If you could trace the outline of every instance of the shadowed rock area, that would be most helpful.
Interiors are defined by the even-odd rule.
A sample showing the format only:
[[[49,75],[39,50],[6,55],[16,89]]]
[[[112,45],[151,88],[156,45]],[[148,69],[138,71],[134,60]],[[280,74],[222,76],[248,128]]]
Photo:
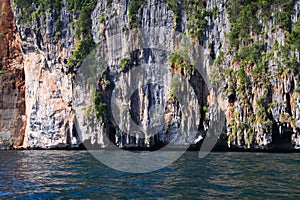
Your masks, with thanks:
[[[25,106],[25,78],[23,56],[21,51],[20,38],[14,22],[14,15],[12,11],[11,5],[9,0],[1,0],[0,11],[1,11],[0,22],[0,147],[2,148],[13,147],[11,146],[17,147],[22,146],[24,139],[26,123]]]

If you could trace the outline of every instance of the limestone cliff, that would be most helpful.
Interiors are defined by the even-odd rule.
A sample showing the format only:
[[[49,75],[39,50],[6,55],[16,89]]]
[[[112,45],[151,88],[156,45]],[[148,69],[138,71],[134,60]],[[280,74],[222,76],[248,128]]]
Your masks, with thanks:
[[[15,147],[20,147],[45,148],[61,146],[63,147],[70,143],[72,135],[71,131],[72,127],[71,109],[72,89],[71,75],[68,75],[64,64],[69,58],[73,47],[76,41],[72,39],[70,28],[68,28],[71,15],[62,8],[61,16],[54,16],[58,14],[49,9],[41,16],[34,15],[34,13],[26,13],[31,11],[26,10],[13,3],[13,12],[9,1],[0,1],[2,6],[4,2],[7,4],[7,9],[1,12],[8,13],[10,19],[1,18],[2,23],[10,23],[11,29],[6,28],[5,31],[9,30],[14,37],[7,37],[8,43],[3,45],[8,51],[5,55],[12,55],[8,58],[15,62],[20,60],[20,72],[16,71],[11,73],[22,81],[20,85],[14,89],[10,87],[6,89],[7,93],[6,96],[2,96],[1,106],[6,104],[13,104],[16,100],[10,98],[17,96],[26,104],[26,112],[21,100],[18,105],[22,105],[22,115],[16,113],[15,117],[11,116],[11,119],[23,117],[23,121],[17,123],[19,125],[10,125],[11,130],[17,129],[15,135],[22,137],[18,143],[15,143]],[[55,38],[56,32],[54,21],[57,17],[62,18],[62,34],[66,37]],[[30,7],[38,8],[37,4],[29,2],[22,2],[26,5],[28,3]],[[7,112],[1,112],[2,116],[7,118],[11,115],[8,110]],[[22,87],[21,93],[14,94],[14,90]],[[30,21],[20,20],[25,18],[26,14],[30,16]],[[7,65],[3,63],[4,69],[14,65]],[[24,131],[19,127],[26,123]],[[6,124],[2,124],[1,129],[5,128]],[[7,84],[6,84],[1,84],[5,89]],[[2,120],[1,123],[8,123]],[[21,59],[16,59],[17,55]],[[1,76],[1,80],[6,77]],[[4,131],[10,131],[10,128]],[[15,42],[16,46],[12,46]]]
[[[294,149],[300,146],[299,132],[300,124],[299,106],[300,102],[298,83],[300,26],[298,21],[300,1],[263,1],[257,0],[249,2],[226,0],[202,0],[198,1],[182,0],[155,0],[139,1],[89,0],[85,1],[69,0],[38,1],[1,0],[2,10],[0,24],[1,47],[0,83],[1,87],[0,124],[1,143],[14,143],[14,147],[48,148],[76,146],[85,141],[104,147],[109,145],[109,140],[121,147],[159,147],[171,142],[177,145],[184,145],[205,137],[207,129],[213,116],[212,101],[218,97],[220,107],[226,112],[226,120],[219,143],[230,148],[253,149]],[[216,97],[205,82],[207,76],[219,89],[220,95]],[[134,77],[140,67],[152,82]],[[137,124],[145,133],[128,134],[125,130],[130,130]],[[177,88],[185,89],[185,97],[181,99],[172,93]],[[157,121],[165,121],[163,126],[157,127],[155,136],[150,129]],[[128,93],[132,94],[129,99],[131,104],[122,105]],[[191,42],[187,47],[181,43],[186,38]],[[124,114],[114,117],[114,111]],[[203,69],[199,74],[195,65]],[[180,80],[181,85],[176,84],[176,78]],[[196,127],[196,132],[192,130],[192,126]],[[198,116],[192,119],[187,116]],[[186,108],[182,103],[187,102]]]

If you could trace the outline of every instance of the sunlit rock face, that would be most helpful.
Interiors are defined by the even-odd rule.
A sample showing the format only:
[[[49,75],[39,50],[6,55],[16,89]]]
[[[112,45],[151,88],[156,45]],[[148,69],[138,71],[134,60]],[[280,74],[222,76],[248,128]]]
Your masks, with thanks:
[[[68,60],[76,44],[73,34],[73,30],[69,26],[73,16],[67,12],[66,7],[63,6],[59,17],[53,10],[47,10],[44,15],[38,16],[26,24],[22,23],[20,19],[23,15],[17,5],[13,9],[16,20],[17,32],[19,39],[21,54],[23,59],[22,64],[24,71],[25,90],[23,98],[26,102],[26,111],[24,113],[26,124],[26,128],[23,134],[24,140],[17,145],[32,148],[43,148],[64,147],[74,143],[77,144],[77,140],[73,138],[72,131],[71,98],[72,100],[72,79],[65,64]],[[57,38],[55,21],[58,16],[61,20],[62,24],[61,37]]]
[[[102,139],[104,135],[120,147],[151,147],[164,145],[170,143],[177,145],[184,145],[191,144],[197,135],[202,134],[200,127],[201,120],[200,111],[197,115],[197,110],[207,102],[208,89],[200,75],[195,73],[191,76],[186,76],[178,69],[170,67],[169,56],[180,46],[180,38],[184,35],[174,29],[174,15],[167,7],[166,2],[147,1],[137,14],[141,23],[135,30],[128,28],[129,18],[128,13],[129,5],[124,0],[113,4],[108,8],[106,1],[101,1],[97,5],[92,15],[93,23],[92,27],[94,40],[99,44],[99,58],[105,61],[97,72],[102,79],[109,79],[109,84],[103,88],[103,83],[98,86],[103,97],[103,101],[111,109],[102,121],[104,129],[93,132],[91,127],[85,127],[86,123],[94,125],[95,118],[78,116],[78,124],[92,137],[94,142],[101,141],[98,145],[106,146]],[[180,87],[185,88],[184,97],[179,100],[183,102],[171,98],[172,79],[177,75],[183,79],[178,82]],[[80,112],[84,113],[83,97],[74,100],[75,106]],[[85,88],[86,83],[82,83],[76,95],[82,90],[89,92],[92,88]],[[128,64],[124,70],[120,66],[123,59],[128,59]],[[83,64],[78,72],[79,76],[84,71],[87,66]],[[180,103],[184,103],[186,107],[183,113]],[[204,53],[200,51],[198,57],[203,59]],[[101,74],[104,70],[107,74],[105,78]],[[91,97],[90,92],[86,97]],[[116,104],[119,109],[114,109]],[[88,99],[84,102],[89,104]]]
[[[75,147],[85,141],[95,146],[105,147],[110,145],[109,141],[120,147],[133,147],[140,148],[158,147],[171,143],[179,146],[192,143],[196,139],[198,143],[205,135],[214,114],[211,106],[217,98],[219,107],[226,113],[226,119],[219,143],[226,147],[241,149],[294,149],[300,146],[300,116],[299,109],[300,101],[298,81],[299,55],[298,50],[290,51],[289,58],[294,57],[297,63],[292,70],[285,70],[288,66],[282,56],[283,52],[276,50],[275,45],[286,45],[289,33],[273,19],[257,21],[262,26],[260,34],[250,31],[247,41],[241,35],[240,48],[232,48],[229,38],[234,26],[229,11],[232,2],[221,0],[208,0],[201,6],[212,15],[204,17],[207,21],[201,39],[190,37],[191,15],[193,7],[188,10],[181,3],[176,13],[168,7],[168,1],[147,0],[131,14],[130,1],[112,1],[100,0],[93,7],[90,16],[84,16],[91,19],[90,28],[92,37],[97,46],[94,52],[79,66],[68,63],[87,34],[76,26],[82,19],[80,12],[68,9],[72,1],[62,1],[58,10],[53,8],[47,9],[42,13],[35,12],[30,14],[30,20],[25,23],[22,19],[24,13],[14,1],[0,0],[2,13],[0,20],[0,132],[1,138],[0,145],[30,148],[54,148]],[[261,70],[255,74],[258,62],[243,62],[239,57],[244,46],[250,46],[257,41],[264,41],[264,53],[256,60],[263,60],[265,55],[269,56],[265,65],[266,71]],[[169,57],[179,49],[186,51],[186,57],[197,70],[190,74],[176,65],[171,66]],[[206,81],[210,79],[218,79],[218,87],[222,94],[217,96]],[[291,16],[291,22],[295,24],[299,16],[299,1],[294,2],[295,11]],[[179,99],[171,95],[174,85],[185,92]],[[99,94],[100,113],[96,113],[95,94]],[[182,43],[184,38],[191,42],[186,47]],[[244,88],[240,87],[245,79],[248,85]],[[176,85],[175,78],[179,78],[180,86]],[[136,75],[142,72],[147,78]],[[31,4],[32,8],[37,8],[38,4]],[[274,13],[280,5],[274,6]]]

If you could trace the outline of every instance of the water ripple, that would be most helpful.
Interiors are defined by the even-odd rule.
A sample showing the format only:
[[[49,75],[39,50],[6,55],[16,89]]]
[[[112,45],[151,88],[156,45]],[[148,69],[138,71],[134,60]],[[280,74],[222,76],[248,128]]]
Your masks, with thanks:
[[[204,159],[198,159],[198,152],[187,152],[177,161],[170,166],[155,172],[143,174],[130,174],[113,170],[101,164],[85,151],[15,151],[13,152],[0,152],[0,199],[116,199],[214,199],[218,198],[227,199],[267,199],[300,199],[300,193],[300,161],[299,154],[278,154],[256,153],[212,153]]]

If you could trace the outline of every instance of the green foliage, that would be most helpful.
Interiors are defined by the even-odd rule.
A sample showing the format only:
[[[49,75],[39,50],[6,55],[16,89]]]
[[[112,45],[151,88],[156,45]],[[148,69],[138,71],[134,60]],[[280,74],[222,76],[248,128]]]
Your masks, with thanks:
[[[113,2],[113,0],[107,0],[107,6],[105,7],[110,8]]]
[[[101,93],[100,91],[96,91],[94,98],[95,112],[96,115],[98,120],[101,121],[103,121],[104,117],[108,114],[108,111],[107,104],[103,102],[103,98]]]
[[[110,85],[111,83],[109,76],[109,75],[106,70],[102,75],[102,80],[106,85]]]
[[[74,66],[72,65],[78,66],[82,63],[84,58],[90,53],[95,46],[95,42],[93,41],[92,30],[92,23],[91,14],[97,4],[97,0],[67,0],[68,4],[68,7],[69,11],[74,12],[76,11],[79,12],[79,17],[77,21],[75,22],[76,28],[76,34],[79,39],[81,39],[79,43],[78,43],[74,53],[70,60],[68,62],[68,66]]]
[[[36,10],[36,8],[32,6],[32,3],[36,3],[38,1],[30,0],[26,1],[20,0],[14,0],[14,4],[19,8],[22,14],[22,16],[18,19],[21,21],[18,21],[24,24],[29,22],[30,20],[31,22],[31,14],[35,12]]]
[[[210,17],[214,14],[211,12],[206,10],[206,1],[204,0],[184,0],[184,6],[187,16],[187,22],[188,32],[191,37],[192,38],[201,41],[204,39],[204,33],[208,25],[208,21],[207,21],[206,17]]]
[[[253,82],[257,84],[267,88],[269,85],[269,78],[270,74],[267,67],[269,60],[269,56],[266,54],[265,45],[262,41],[259,41],[252,44],[246,46],[242,46],[238,52],[235,56],[236,61],[240,62],[240,66],[251,65],[249,66],[254,66],[251,71],[253,80]]]
[[[167,5],[168,9],[173,11],[174,15],[174,20],[177,26],[180,22],[180,9],[179,2],[176,0],[167,0]]]
[[[293,7],[294,5],[294,0],[275,0],[274,2],[278,4],[281,9],[276,11],[275,16],[275,22],[276,24],[281,26],[284,29],[290,32],[292,27],[291,15],[295,12]]]
[[[258,32],[261,30],[256,30],[257,26],[256,26],[252,26],[258,24],[258,20],[256,17],[257,6],[256,1],[231,0],[229,0],[227,3],[228,12],[230,20],[231,25],[231,31],[228,36],[230,43],[231,47],[239,48],[238,47],[240,43],[241,42],[246,44],[249,40],[249,32],[254,31],[254,27],[256,32]]]
[[[130,21],[129,23],[132,28],[138,28],[140,26],[141,22],[139,18],[138,13],[139,9],[143,6],[146,1],[144,0],[130,0],[129,5],[129,14],[128,12]]]
[[[220,87],[219,83],[224,80],[227,77],[224,73],[223,67],[224,57],[225,59],[224,52],[219,50],[217,58],[214,61],[213,69],[210,75],[210,79],[212,84],[214,84],[216,88],[220,88]]]
[[[84,116],[87,118],[91,115],[92,111],[92,107],[91,106],[87,106],[87,108],[86,108]]]
[[[120,71],[123,72],[126,70],[126,66],[127,68],[130,63],[130,58],[123,58],[122,60],[121,58],[120,65]]]
[[[95,44],[92,38],[92,23],[91,14],[97,4],[97,0],[67,0],[68,6],[69,11],[74,12],[79,12],[79,18],[75,21],[76,26],[76,30],[77,36],[80,40],[73,55],[68,63],[69,66],[74,65],[80,65],[85,57],[89,54],[92,49],[94,48]],[[47,9],[48,10],[53,13],[53,12],[57,13],[55,15],[56,38],[60,38],[63,28],[63,24],[60,18],[60,13],[63,6],[63,1],[59,0],[25,0],[27,1],[19,0],[15,0],[14,2],[16,6],[21,10],[22,15],[19,20],[25,25],[29,26],[32,20],[40,16],[44,16]]]
[[[276,24],[282,26],[283,29],[290,31],[291,29],[291,16],[294,12],[293,10],[294,0],[246,0],[248,1],[241,0],[228,0],[227,3],[228,12],[231,24],[231,31],[228,36],[232,48],[239,48],[239,44],[247,44],[251,42],[251,38],[249,34],[252,32],[258,34],[260,34],[263,25],[258,21],[262,18],[265,24],[267,20],[272,19],[272,12],[276,12],[275,16],[275,20]]]
[[[185,74],[187,75],[191,75],[193,73],[194,69],[193,65],[191,64],[190,63],[187,56],[186,57],[182,51],[178,50],[176,51],[170,55],[169,59],[169,63],[171,67],[180,68],[178,69],[183,69]]]
[[[55,21],[60,20],[60,16],[61,10],[63,6],[63,1],[59,0],[25,0],[27,1],[21,0],[14,0],[14,4],[19,8],[22,14],[22,15],[19,20],[19,22],[26,26],[29,26],[32,20],[36,18],[38,14],[44,16],[47,9],[51,11],[56,13],[55,17],[56,17]]]
[[[216,19],[219,13],[218,7],[216,6],[214,6],[213,11],[213,18]]]
[[[271,85],[270,84],[269,78],[270,76],[270,72],[268,71],[266,63],[262,63],[255,65],[255,66],[252,70],[252,74],[253,82],[259,86],[262,86],[266,88]]]
[[[179,77],[175,75],[176,76],[172,77],[171,81],[170,92],[170,98],[174,100],[178,97],[177,96],[179,90],[181,86],[180,82]]]
[[[293,25],[293,28],[292,32],[287,39],[287,43],[290,45],[291,49],[300,51],[300,18],[298,18],[297,23],[296,21]]]
[[[149,143],[150,145],[151,139],[151,135],[148,135],[146,140],[148,145]]]
[[[82,40],[81,40],[77,46],[73,55],[69,61],[68,62],[68,66],[70,66],[74,65],[78,66],[82,64],[83,60],[90,52],[95,46],[95,44],[94,40],[90,37],[87,37]]]
[[[267,100],[266,96],[260,96],[256,101],[256,108],[257,106],[256,113],[256,121],[262,124],[263,129],[266,130],[270,129],[272,126],[273,122],[268,116],[271,110],[270,108],[269,110],[270,105],[271,104],[267,102]]]
[[[57,20],[56,23],[56,36],[59,37],[60,37],[61,33],[63,29],[63,22],[61,20]]]
[[[294,130],[296,129],[296,125],[295,120],[291,115],[288,120],[289,123]]]
[[[244,69],[243,65],[242,68],[241,66],[237,72],[237,74],[239,82],[237,87],[237,91],[241,94],[246,94],[243,92],[245,92],[248,85],[248,77],[245,72]]]
[[[67,0],[68,4],[68,10],[73,12],[77,11],[81,11],[85,9],[86,10],[90,10],[90,9],[95,7],[97,3],[97,0]],[[85,7],[87,8],[84,8]]]
[[[228,144],[233,143],[236,137],[241,137],[245,133],[246,143],[249,149],[255,140],[255,133],[262,130],[257,130],[248,125],[256,122],[260,123],[264,132],[269,132],[273,126],[271,108],[275,105],[272,101],[269,88],[271,84],[270,80],[271,74],[268,68],[272,61],[278,68],[278,77],[283,77],[296,72],[296,69],[299,64],[293,51],[300,48],[300,42],[299,38],[300,34],[300,23],[295,23],[292,27],[291,16],[294,12],[293,10],[294,0],[227,0],[227,9],[231,26],[231,31],[227,36],[230,46],[228,53],[226,54],[233,55],[235,67],[229,66],[230,70],[219,70],[221,74],[218,76],[224,78],[229,77],[227,90],[231,93],[236,92],[239,105],[247,106],[247,115],[246,122],[235,123],[239,118],[239,113],[234,117],[230,123],[232,131],[228,138]],[[272,51],[267,51],[267,46],[264,40],[269,35],[261,28],[266,26],[271,19],[277,26],[273,28],[273,33],[278,27],[284,29],[287,38],[281,46],[276,40],[273,44]],[[255,110],[253,110],[253,105],[250,104],[251,100],[247,94],[247,90],[251,92],[252,86],[255,88],[265,89],[265,94],[256,100]],[[214,65],[224,66],[222,55],[215,60]],[[294,127],[293,120],[285,116],[284,120],[289,122]],[[246,127],[244,123],[249,123]],[[250,85],[251,81],[255,84]],[[236,88],[233,87],[236,82]],[[236,66],[239,66],[238,70]]]
[[[63,1],[59,0],[15,0],[14,3],[20,10],[22,14],[20,18],[19,17],[19,22],[26,26],[30,26],[32,20],[39,16],[45,16],[46,9],[53,13],[53,12],[57,13],[54,15],[55,19],[56,33],[56,37],[60,37],[63,27],[63,25],[60,19],[61,10],[63,6]],[[97,4],[97,0],[67,0],[68,5],[68,9],[72,12],[79,11],[79,17],[76,22],[77,28],[77,36],[83,38],[91,36],[91,32],[92,24],[91,14]]]
[[[225,55],[224,57],[224,52],[223,51],[219,51],[218,53],[218,57],[215,59],[214,64],[215,65],[222,65],[222,64],[224,61]]]
[[[243,46],[239,51],[236,56],[237,62],[238,60],[241,65],[248,64],[252,65],[254,64],[258,64],[258,63],[261,59],[263,51],[264,53],[265,46],[263,42],[259,41],[247,46]]]
[[[291,48],[289,44],[283,45],[285,46],[277,44],[275,48],[275,52],[276,52],[279,59],[275,59],[276,63],[278,67],[276,74],[278,78],[282,78],[287,76],[288,74],[296,72],[296,69],[299,64],[296,57],[294,57],[296,56],[291,54]],[[275,53],[273,52],[272,52],[273,54]]]
[[[253,128],[249,128],[247,132],[246,139],[247,137],[247,147],[250,148],[251,146],[252,143],[253,145],[255,132]]]
[[[202,108],[204,112],[206,112],[210,109],[206,106],[202,106],[204,107]]]
[[[103,91],[98,90],[100,89],[95,89],[95,87],[91,87],[90,90],[90,94],[93,98],[89,105],[86,108],[84,114],[85,118],[88,118],[92,116],[96,116],[96,117],[99,122],[103,122],[103,121],[108,114],[108,108],[107,104],[103,95]],[[98,81],[108,85],[110,84],[109,75],[107,71],[104,71],[101,75],[101,79]],[[103,86],[99,84],[98,86],[100,87]]]
[[[107,18],[107,16],[102,14],[100,16],[99,23],[104,23]]]
[[[274,107],[278,104],[274,101],[268,104],[268,108],[267,109],[268,113],[271,113],[273,107]]]
[[[234,125],[231,124],[231,129],[232,129],[231,133],[228,137],[228,144],[232,144],[236,141],[234,141],[237,135],[236,127],[234,123]]]
[[[266,44],[261,40],[257,41],[253,43],[253,34],[259,35],[263,35],[261,27],[267,24],[268,20],[272,19],[285,30],[290,31],[291,27],[291,16],[294,12],[293,10],[294,0],[289,0],[285,1],[281,0],[277,0],[273,1],[269,0],[254,0],[250,1],[238,0],[227,0],[227,6],[231,27],[231,32],[226,36],[229,40],[231,53],[233,53],[235,60],[242,67],[246,65],[252,67],[251,72],[253,82],[259,86],[267,88],[271,85],[269,80],[270,74],[268,70],[269,61],[274,57],[274,52],[268,53],[267,52]],[[297,59],[291,56],[290,49],[296,49],[300,41],[298,41],[298,31],[300,34],[300,26],[296,23],[294,26],[292,34],[288,39],[285,46],[280,46],[275,40],[274,46],[280,59],[277,61],[278,69],[277,74],[281,77],[285,76],[291,72],[294,72],[297,65]],[[247,74],[242,73],[237,71],[237,76],[241,78],[240,80],[245,80]],[[242,92],[243,85],[238,85],[238,89]],[[280,15],[276,12],[280,10]],[[275,12],[275,16],[271,14]],[[263,18],[263,22],[259,21]]]
[[[203,41],[204,37],[204,32],[206,29],[208,25],[208,21],[207,21],[206,17],[212,17],[212,16],[216,17],[218,14],[218,8],[214,7],[213,11],[207,11],[206,8],[206,1],[204,0],[183,0],[184,6],[184,11],[186,12],[187,16],[187,23],[188,33],[190,37],[196,40]],[[182,9],[181,2],[176,0],[167,0],[167,5],[168,9],[173,11],[174,15],[174,20],[176,25],[175,29],[178,30],[178,26],[180,23],[182,16]]]
[[[264,101],[265,97],[263,96],[259,98],[256,100],[256,105],[259,106],[263,106]]]
[[[10,136],[9,143],[12,147],[14,143],[14,139],[11,137]]]
[[[91,37],[92,22],[91,15],[92,12],[97,4],[97,0],[67,0],[68,4],[68,7],[69,11],[73,12],[78,11],[79,13],[79,17],[77,21],[76,20],[77,30],[77,37],[85,38],[86,37]]]

